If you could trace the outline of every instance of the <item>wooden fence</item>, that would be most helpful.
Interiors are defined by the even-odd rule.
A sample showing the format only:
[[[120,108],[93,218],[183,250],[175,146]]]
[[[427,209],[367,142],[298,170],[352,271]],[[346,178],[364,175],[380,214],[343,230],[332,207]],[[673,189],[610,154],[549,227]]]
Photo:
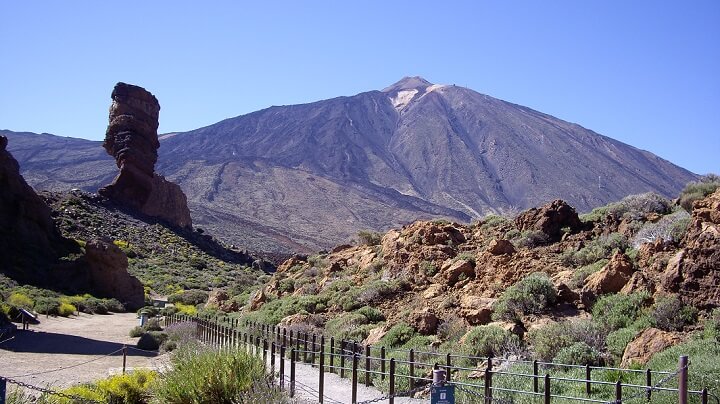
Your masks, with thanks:
[[[190,322],[195,324],[196,338],[206,344],[219,347],[244,347],[262,358],[278,376],[278,384],[293,396],[295,392],[295,364],[301,362],[318,368],[318,394],[320,404],[324,399],[324,379],[327,371],[352,380],[351,403],[358,403],[357,394],[359,383],[369,387],[378,381],[387,387],[387,401],[392,404],[395,398],[423,389],[432,382],[432,369],[445,369],[448,383],[471,396],[479,397],[481,402],[514,402],[509,397],[524,396],[534,402],[550,403],[571,402],[606,403],[619,403],[631,400],[649,401],[657,394],[672,394],[678,398],[678,403],[689,403],[688,398],[703,404],[707,404],[710,396],[720,401],[706,389],[690,391],[687,387],[688,366],[686,357],[680,357],[678,369],[674,371],[663,371],[575,365],[536,361],[513,360],[406,349],[391,349],[360,344],[356,341],[338,340],[321,335],[296,332],[281,327],[235,320],[173,315],[165,318],[166,326],[176,323]],[[584,397],[568,396],[552,392],[559,383],[573,383],[583,385]],[[529,380],[532,388],[524,389],[503,387],[497,381],[510,377]],[[474,372],[480,381],[454,380],[457,372]],[[592,377],[600,372],[614,372],[619,380],[612,382]],[[622,379],[642,372],[644,384],[624,383]],[[582,373],[583,377],[564,377],[556,371],[572,369]],[[528,372],[513,372],[506,370],[507,364],[524,365]],[[664,386],[676,377],[679,383],[677,388]],[[276,367],[276,357],[289,359],[290,369],[286,369],[285,360],[279,360]],[[483,368],[469,367],[468,362],[483,363]]]

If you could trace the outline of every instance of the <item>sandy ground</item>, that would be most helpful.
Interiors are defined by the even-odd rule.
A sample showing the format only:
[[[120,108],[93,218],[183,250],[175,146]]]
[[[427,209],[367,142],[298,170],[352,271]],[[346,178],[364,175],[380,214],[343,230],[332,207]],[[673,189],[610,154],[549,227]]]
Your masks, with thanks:
[[[40,317],[40,324],[32,325],[30,331],[16,331],[13,339],[0,345],[0,375],[33,385],[43,387],[51,386],[62,387],[101,379],[121,371],[123,358],[120,351],[125,343],[132,348],[138,339],[128,337],[129,330],[140,323],[134,312],[121,314],[99,315],[82,314],[77,317],[66,318]],[[162,364],[164,357],[156,354],[128,349],[127,368],[157,368]]]

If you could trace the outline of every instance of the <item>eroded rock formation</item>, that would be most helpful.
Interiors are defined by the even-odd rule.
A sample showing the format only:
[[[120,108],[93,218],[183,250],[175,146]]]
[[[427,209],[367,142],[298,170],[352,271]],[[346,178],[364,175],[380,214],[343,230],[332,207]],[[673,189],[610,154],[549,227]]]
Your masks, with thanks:
[[[144,291],[143,286],[139,280],[127,272],[128,264],[128,258],[118,247],[111,242],[100,240],[92,240],[86,243],[86,253],[84,259],[87,265],[87,271],[91,288],[102,296],[115,297],[129,309],[136,309],[144,306]]]
[[[151,93],[140,87],[118,82],[112,93],[112,102],[109,115],[109,124],[103,146],[108,153],[115,158],[120,172],[111,184],[100,189],[99,193],[117,202],[135,209],[146,215],[159,218],[179,227],[191,227],[192,223],[186,197],[180,187],[154,172],[159,144],[157,133],[160,106],[157,100]]]
[[[553,240],[559,240],[562,233],[561,229],[567,227],[574,231],[582,227],[582,224],[574,208],[561,200],[556,200],[539,208],[532,208],[522,213],[515,218],[515,223],[520,231],[524,231],[528,230],[539,231],[545,234]]]

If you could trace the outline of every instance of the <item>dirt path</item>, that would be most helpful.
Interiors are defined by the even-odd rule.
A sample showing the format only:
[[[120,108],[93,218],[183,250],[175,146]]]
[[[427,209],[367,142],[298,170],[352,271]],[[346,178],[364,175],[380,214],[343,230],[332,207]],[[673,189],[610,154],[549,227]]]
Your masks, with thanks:
[[[17,331],[13,339],[0,345],[0,375],[40,387],[54,386],[63,387],[100,379],[120,371],[122,367],[122,353],[117,351],[122,350],[123,343],[133,347],[138,339],[128,337],[129,330],[138,324],[135,313],[123,313],[107,315],[92,315],[82,314],[77,317],[66,318],[40,317],[41,324],[31,326],[30,331]],[[129,349],[127,359],[127,367],[157,368],[164,358],[153,353],[141,352]]]

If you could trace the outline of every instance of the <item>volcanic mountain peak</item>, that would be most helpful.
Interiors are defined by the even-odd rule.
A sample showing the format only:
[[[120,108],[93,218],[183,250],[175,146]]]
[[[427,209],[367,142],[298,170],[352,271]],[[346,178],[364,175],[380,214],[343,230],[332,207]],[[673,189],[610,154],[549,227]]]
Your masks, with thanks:
[[[406,90],[423,90],[432,85],[432,83],[419,76],[408,76],[403,78],[397,82],[386,88],[381,91],[387,93],[392,93],[401,91]]]

